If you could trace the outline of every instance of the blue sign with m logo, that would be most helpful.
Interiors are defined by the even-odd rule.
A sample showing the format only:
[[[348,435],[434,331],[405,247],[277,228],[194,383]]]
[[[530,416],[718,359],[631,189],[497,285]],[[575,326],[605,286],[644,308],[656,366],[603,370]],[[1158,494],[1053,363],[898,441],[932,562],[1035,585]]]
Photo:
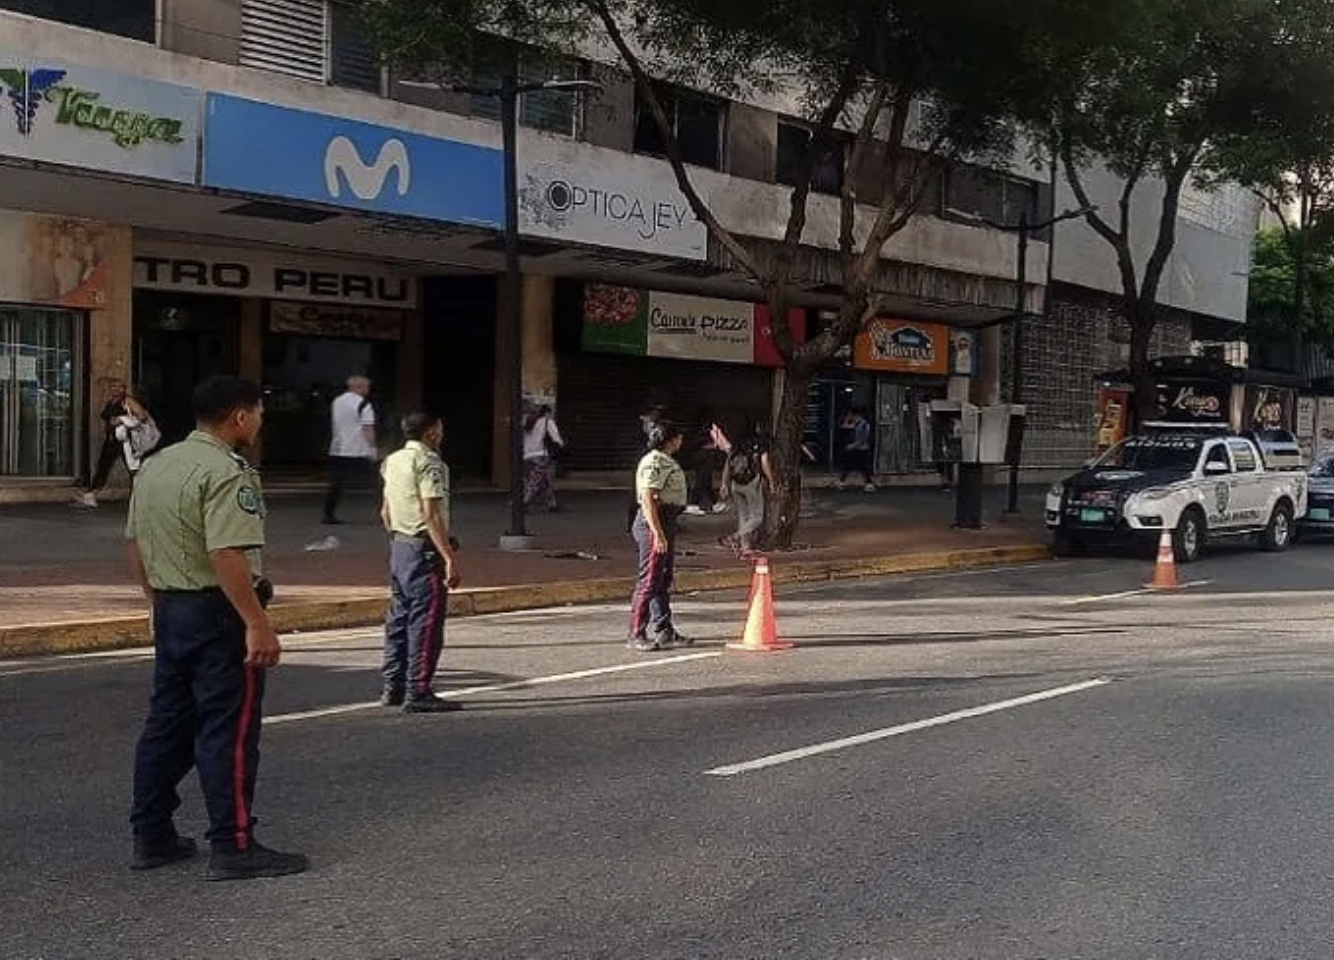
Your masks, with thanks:
[[[500,150],[456,142],[413,132],[219,94],[208,94],[203,181],[206,186],[375,212],[495,228],[503,222],[503,164]]]

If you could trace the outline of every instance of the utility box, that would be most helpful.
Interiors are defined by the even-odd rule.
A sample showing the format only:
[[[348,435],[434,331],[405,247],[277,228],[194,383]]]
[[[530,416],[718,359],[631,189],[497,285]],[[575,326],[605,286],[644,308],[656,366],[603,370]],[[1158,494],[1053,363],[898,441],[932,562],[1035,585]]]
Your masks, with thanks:
[[[1019,464],[1027,408],[1023,405],[999,404],[981,408],[980,417],[979,462],[990,465]]]

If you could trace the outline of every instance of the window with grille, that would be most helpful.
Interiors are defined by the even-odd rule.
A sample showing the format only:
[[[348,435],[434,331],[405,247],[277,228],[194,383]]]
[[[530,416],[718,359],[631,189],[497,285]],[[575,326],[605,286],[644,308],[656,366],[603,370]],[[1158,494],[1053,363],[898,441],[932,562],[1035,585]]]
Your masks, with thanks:
[[[719,101],[685,91],[664,88],[658,91],[658,96],[679,145],[684,162],[716,170],[721,169],[722,161],[723,104]],[[666,154],[666,142],[647,103],[637,93],[634,152],[660,156]]]
[[[577,90],[539,90],[521,94],[518,103],[518,124],[523,127],[569,137],[577,137],[580,131],[582,112],[582,98]],[[555,79],[581,79],[584,75],[583,66],[579,60],[530,48],[514,48],[506,52],[517,64],[516,76],[520,85]],[[499,122],[501,109],[498,98],[473,94],[471,98],[471,115]],[[499,88],[501,81],[500,69],[492,65],[473,70],[473,85],[485,88]]]
[[[778,183],[796,187],[800,176],[802,159],[812,140],[813,132],[804,126],[780,121],[777,134],[776,178]],[[810,182],[812,191],[836,196],[841,194],[845,172],[846,140],[834,136],[819,152],[812,165]]]
[[[0,9],[24,14],[35,17],[151,43],[156,42],[156,0],[0,0]]]
[[[329,26],[330,30],[330,58],[329,81],[333,85],[361,90],[377,94],[381,93],[381,67],[373,50],[367,42],[356,19],[355,11],[344,5],[335,3],[330,6]]]
[[[242,17],[240,63],[246,66],[322,83],[327,80],[328,14],[325,0],[242,0]]]

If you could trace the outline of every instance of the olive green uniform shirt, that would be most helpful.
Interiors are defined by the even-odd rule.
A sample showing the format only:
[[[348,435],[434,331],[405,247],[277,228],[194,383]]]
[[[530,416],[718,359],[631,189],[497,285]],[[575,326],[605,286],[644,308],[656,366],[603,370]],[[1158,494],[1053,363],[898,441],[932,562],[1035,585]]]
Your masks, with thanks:
[[[639,503],[643,503],[646,492],[651,490],[657,493],[658,502],[665,506],[684,507],[687,502],[687,482],[685,472],[673,457],[657,450],[648,452],[640,461],[636,473],[636,496]]]
[[[424,506],[426,500],[440,500],[439,510],[445,529],[449,530],[449,500],[450,494],[448,469],[438,453],[421,441],[408,441],[405,446],[385,459],[381,470],[384,483],[384,498],[388,508],[391,531],[410,536],[419,536],[427,531]]]
[[[196,590],[220,586],[208,554],[221,549],[244,549],[254,577],[262,575],[260,551],[265,542],[265,507],[258,474],[244,458],[209,433],[196,430],[185,439],[146,459],[134,482],[125,536],[138,544],[150,585],[157,590]]]

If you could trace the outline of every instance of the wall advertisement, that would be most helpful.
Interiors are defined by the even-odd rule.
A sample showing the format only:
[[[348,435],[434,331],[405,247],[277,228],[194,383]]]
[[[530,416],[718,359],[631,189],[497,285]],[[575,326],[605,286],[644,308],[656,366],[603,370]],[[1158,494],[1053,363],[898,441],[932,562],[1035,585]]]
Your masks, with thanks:
[[[948,328],[940,324],[898,320],[880,317],[873,319],[855,341],[853,355],[853,368],[867,371],[939,376],[945,376],[951,372],[951,354]]]
[[[198,166],[200,94],[196,89],[81,66],[61,61],[0,51],[0,93],[9,109],[0,120],[0,154],[31,160],[182,183],[196,183]]]
[[[768,309],[752,303],[596,284],[585,287],[582,344],[584,351],[776,367],[782,365],[773,338]],[[805,338],[805,313],[796,309],[790,313],[789,324],[798,343]]]

